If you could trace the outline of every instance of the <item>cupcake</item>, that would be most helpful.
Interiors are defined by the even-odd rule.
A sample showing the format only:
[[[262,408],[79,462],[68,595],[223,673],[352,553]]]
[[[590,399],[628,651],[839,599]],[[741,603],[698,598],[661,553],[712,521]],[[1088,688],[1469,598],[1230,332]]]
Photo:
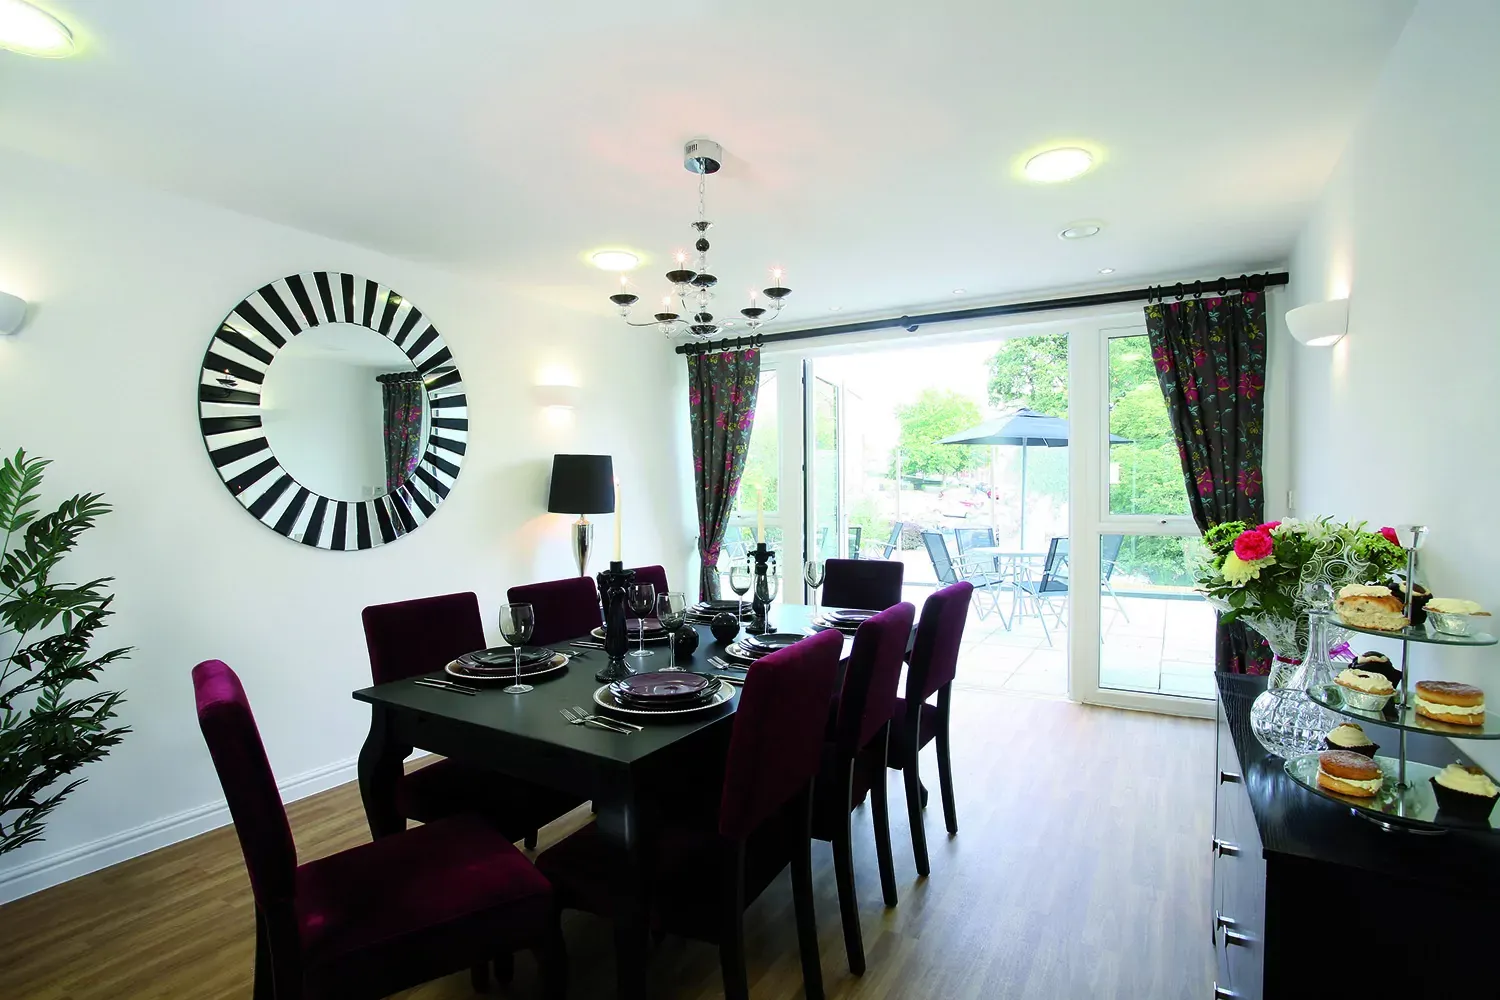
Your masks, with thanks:
[[[1426,609],[1432,620],[1435,629],[1439,632],[1456,635],[1469,635],[1478,630],[1477,626],[1483,624],[1477,620],[1492,617],[1478,603],[1469,600],[1446,598],[1437,598],[1429,601]]]
[[[1383,585],[1348,584],[1341,589],[1334,603],[1335,611],[1342,622],[1349,625],[1383,631],[1399,631],[1408,625],[1404,612],[1404,603],[1395,596],[1390,587]]]
[[[1320,754],[1316,779],[1319,787],[1340,795],[1361,798],[1375,797],[1383,787],[1384,775],[1373,759],[1349,751],[1331,750]]]
[[[1427,615],[1427,605],[1432,597],[1431,591],[1418,582],[1412,589],[1412,595],[1410,621],[1413,626],[1420,626],[1425,623]],[[1396,576],[1389,587],[1394,596],[1405,605],[1407,594],[1404,577]]]
[[[1484,692],[1479,688],[1458,682],[1426,680],[1416,683],[1415,711],[1418,716],[1455,725],[1472,726],[1483,726],[1485,719]]]
[[[1345,669],[1335,678],[1335,683],[1340,687],[1346,706],[1363,711],[1380,712],[1394,693],[1394,687],[1390,680],[1382,674],[1350,667]]]
[[[1440,812],[1474,820],[1487,820],[1500,791],[1483,770],[1477,767],[1467,767],[1454,763],[1447,766],[1437,775],[1430,779]]]
[[[1383,675],[1394,685],[1399,685],[1403,675],[1402,670],[1394,665],[1388,656],[1377,651],[1368,651],[1359,655],[1353,664],[1354,668]]]
[[[1378,745],[1371,742],[1361,726],[1356,723],[1345,723],[1336,727],[1324,736],[1325,749],[1347,751],[1359,754],[1366,757],[1373,758],[1378,750]]]

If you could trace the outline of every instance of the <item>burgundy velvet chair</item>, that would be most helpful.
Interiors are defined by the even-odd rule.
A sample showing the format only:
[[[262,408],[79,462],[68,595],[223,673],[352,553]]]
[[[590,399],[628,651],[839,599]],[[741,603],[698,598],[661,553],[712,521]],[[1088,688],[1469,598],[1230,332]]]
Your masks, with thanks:
[[[651,882],[653,928],[657,930],[718,944],[725,997],[729,1000],[748,1000],[749,990],[744,948],[744,911],[789,864],[806,998],[820,1000],[824,997],[814,912],[809,829],[812,785],[817,772],[842,648],[842,636],[830,629],[763,658],[750,666],[733,722],[722,785],[716,794],[702,795],[696,815],[680,799],[700,798],[673,788],[673,818],[660,829]],[[592,824],[538,857],[538,867],[555,883],[561,905],[606,915],[611,912],[610,882],[612,859]]]
[[[507,590],[508,603],[530,603],[534,608],[535,623],[531,644],[545,646],[586,636],[592,629],[602,626],[603,620],[599,597],[594,579],[589,577],[573,577],[557,580],[512,587]]]
[[[904,570],[904,563],[892,560],[827,559],[825,565],[826,569],[822,595],[822,604],[829,607],[882,611],[901,602]]]
[[[900,677],[915,612],[913,605],[901,602],[861,624],[855,636],[837,704],[832,741],[826,744],[814,794],[813,837],[831,842],[849,970],[858,976],[864,973],[865,965],[852,858],[852,810],[869,795],[884,903],[889,907],[898,904],[890,839],[886,769],[890,725],[897,704]]]
[[[918,766],[920,749],[936,738],[940,786],[947,830],[950,835],[958,833],[950,753],[950,725],[952,686],[973,588],[969,582],[959,582],[935,591],[925,602],[911,653],[905,697],[897,699],[887,760],[890,768],[904,771],[906,797],[916,868],[921,877],[930,874],[923,813],[927,795],[920,781]],[[928,701],[936,693],[937,705]]]
[[[547,881],[506,838],[479,817],[466,816],[435,822],[299,866],[290,826],[245,693],[236,674],[221,661],[204,661],[192,670],[200,727],[218,773],[241,844],[255,902],[256,944],[254,997],[258,1000],[298,1000],[321,997],[349,1000],[380,997],[471,967],[480,986],[488,962],[523,947],[537,952],[547,996],[561,1000],[566,993],[566,961],[553,894]]]
[[[465,812],[480,812],[512,840],[524,839],[527,847],[534,848],[538,829],[580,804],[583,800],[453,759],[441,759],[399,777],[397,785],[397,809],[404,818],[424,823]],[[457,656],[486,646],[478,599],[471,591],[364,608],[362,615],[373,680],[378,685],[438,671]]]
[[[654,585],[658,597],[668,592],[669,588],[667,576],[664,567],[657,565],[634,567],[635,581],[639,583],[649,583]]]

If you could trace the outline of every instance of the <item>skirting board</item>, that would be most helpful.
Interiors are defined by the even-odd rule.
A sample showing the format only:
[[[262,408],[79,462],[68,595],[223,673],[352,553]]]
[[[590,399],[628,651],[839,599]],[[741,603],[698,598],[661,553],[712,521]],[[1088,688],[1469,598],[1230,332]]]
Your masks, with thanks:
[[[37,859],[0,874],[0,905],[10,901],[190,838],[232,822],[225,799],[215,801]],[[294,801],[356,779],[357,758],[349,758],[308,771],[279,785],[284,801]]]

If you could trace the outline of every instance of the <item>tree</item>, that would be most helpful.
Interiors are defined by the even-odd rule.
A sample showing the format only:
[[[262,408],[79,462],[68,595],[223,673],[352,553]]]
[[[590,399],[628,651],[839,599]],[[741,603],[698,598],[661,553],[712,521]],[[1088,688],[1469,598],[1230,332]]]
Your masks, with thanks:
[[[76,495],[48,514],[35,510],[46,460],[26,458],[24,451],[0,465],[0,633],[12,650],[0,662],[0,855],[42,838],[45,817],[84,780],[80,777],[58,787],[58,782],[82,766],[101,759],[130,729],[109,726],[123,695],[117,692],[93,691],[81,697],[69,696],[69,686],[80,683],[91,689],[104,666],[128,654],[123,648],[91,657],[89,647],[96,632],[111,614],[112,597],[103,588],[109,578],[73,585],[49,580],[52,569],[76,544],[78,537],[109,509],[98,494]]]
[[[896,406],[899,435],[898,449],[902,462],[902,473],[945,478],[979,467],[987,460],[981,447],[939,444],[939,439],[970,428],[981,421],[981,410],[976,402],[953,390],[925,388],[914,403]]]
[[[1004,342],[989,361],[990,375],[988,387],[991,405],[999,409],[1025,407],[1050,416],[1066,416],[1068,409],[1068,338],[1065,333],[1012,338]]]

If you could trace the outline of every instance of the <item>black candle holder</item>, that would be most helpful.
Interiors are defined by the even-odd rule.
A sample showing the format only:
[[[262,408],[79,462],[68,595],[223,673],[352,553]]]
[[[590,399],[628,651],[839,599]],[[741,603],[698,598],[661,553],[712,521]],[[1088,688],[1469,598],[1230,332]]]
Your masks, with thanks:
[[[611,682],[631,675],[625,657],[628,648],[627,619],[627,589],[635,576],[634,570],[626,570],[621,561],[612,561],[607,569],[596,575],[604,616],[604,650],[608,659],[607,664],[596,673],[595,679],[601,682]]]
[[[754,582],[752,606],[753,620],[748,630],[751,634],[765,634],[774,630],[774,626],[766,619],[772,599],[768,572],[775,565],[776,553],[768,549],[764,542],[759,542],[749,556],[754,562]]]

